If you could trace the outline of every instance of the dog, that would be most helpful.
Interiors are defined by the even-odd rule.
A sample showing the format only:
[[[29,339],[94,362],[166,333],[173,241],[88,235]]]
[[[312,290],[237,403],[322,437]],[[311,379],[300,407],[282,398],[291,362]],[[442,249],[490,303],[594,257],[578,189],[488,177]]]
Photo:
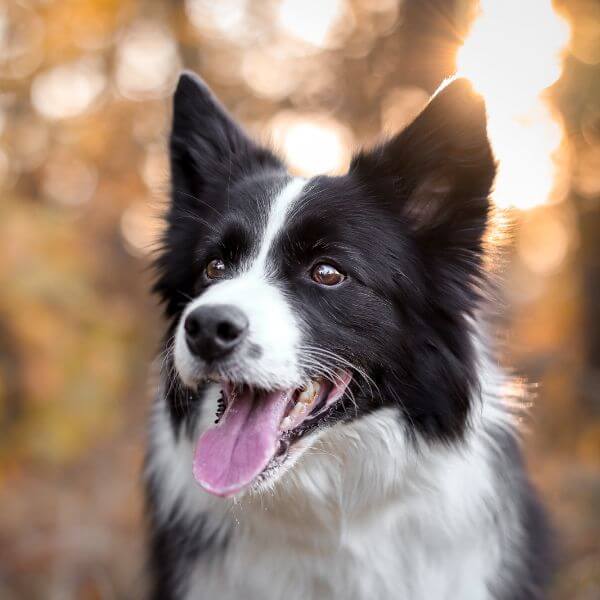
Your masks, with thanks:
[[[486,321],[490,284],[486,235],[491,211],[489,198],[496,168],[486,130],[486,105],[467,80],[458,78],[441,87],[414,121],[395,136],[355,155],[344,176],[292,177],[277,154],[248,137],[198,76],[185,71],[175,90],[170,148],[171,194],[164,235],[156,260],[155,291],[162,300],[167,322],[158,395],[153,407],[145,469],[152,598],[230,600],[543,599],[552,568],[552,541],[545,514],[523,466],[515,408],[520,393],[513,379],[497,365]]]

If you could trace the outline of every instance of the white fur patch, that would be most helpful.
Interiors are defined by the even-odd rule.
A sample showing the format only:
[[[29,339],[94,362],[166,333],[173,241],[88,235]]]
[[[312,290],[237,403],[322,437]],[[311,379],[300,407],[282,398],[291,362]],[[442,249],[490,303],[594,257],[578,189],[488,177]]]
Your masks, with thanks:
[[[231,500],[218,499],[200,489],[193,480],[191,466],[192,445],[184,435],[176,442],[165,409],[158,409],[154,420],[151,468],[161,485],[166,516],[178,497],[181,514],[191,520],[200,515],[208,516],[211,530],[228,532],[228,544],[214,561],[202,560],[186,575],[187,598],[217,597],[223,600],[337,599],[346,598],[357,600],[404,598],[414,600],[447,599],[492,600],[494,587],[510,577],[505,565],[518,561],[521,537],[517,501],[509,486],[510,472],[498,476],[498,453],[489,432],[495,429],[515,430],[515,423],[499,398],[508,378],[481,353],[479,363],[481,398],[474,398],[473,418],[463,441],[452,446],[419,440],[413,445],[408,426],[394,409],[383,409],[346,425],[337,425],[318,436],[309,437],[312,444],[292,468],[268,490]],[[214,415],[216,392],[211,392],[198,433],[207,427]]]

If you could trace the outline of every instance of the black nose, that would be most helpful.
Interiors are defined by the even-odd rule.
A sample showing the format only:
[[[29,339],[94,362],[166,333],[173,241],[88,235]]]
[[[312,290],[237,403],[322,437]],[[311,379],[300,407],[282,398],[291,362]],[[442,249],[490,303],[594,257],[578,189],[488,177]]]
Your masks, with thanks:
[[[185,319],[184,326],[188,347],[193,354],[207,361],[211,361],[225,356],[233,351],[245,337],[248,329],[248,319],[242,311],[232,305],[205,305],[194,309]]]

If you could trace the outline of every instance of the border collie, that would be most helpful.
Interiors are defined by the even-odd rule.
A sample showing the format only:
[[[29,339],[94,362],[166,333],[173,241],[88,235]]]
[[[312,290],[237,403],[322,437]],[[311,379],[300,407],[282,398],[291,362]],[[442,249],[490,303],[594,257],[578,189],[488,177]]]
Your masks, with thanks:
[[[466,80],[456,79],[438,91],[408,128],[374,148],[356,154],[345,176],[292,177],[276,155],[247,136],[198,77],[184,72],[175,91],[170,153],[172,191],[164,238],[157,259],[156,291],[163,302],[169,325],[164,344],[158,396],[154,405],[145,473],[150,531],[152,595],[155,599],[266,600],[342,599],[346,600],[543,599],[550,566],[549,543],[545,519],[522,462],[514,410],[517,388],[493,358],[483,319],[490,277],[486,273],[486,234],[495,164],[487,137],[485,105]]]

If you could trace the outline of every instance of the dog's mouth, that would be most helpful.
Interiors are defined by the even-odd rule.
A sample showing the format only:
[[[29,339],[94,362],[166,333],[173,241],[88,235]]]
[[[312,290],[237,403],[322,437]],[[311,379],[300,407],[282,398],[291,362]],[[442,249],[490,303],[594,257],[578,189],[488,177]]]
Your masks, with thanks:
[[[352,377],[348,371],[337,373],[334,382],[323,379],[313,379],[301,388],[283,389],[268,391],[228,382],[222,384],[223,398],[216,424],[201,435],[196,448],[193,469],[196,480],[206,491],[224,497],[235,495],[256,480],[263,472],[285,460],[290,446],[308,432],[315,428],[329,410],[344,394]]]

